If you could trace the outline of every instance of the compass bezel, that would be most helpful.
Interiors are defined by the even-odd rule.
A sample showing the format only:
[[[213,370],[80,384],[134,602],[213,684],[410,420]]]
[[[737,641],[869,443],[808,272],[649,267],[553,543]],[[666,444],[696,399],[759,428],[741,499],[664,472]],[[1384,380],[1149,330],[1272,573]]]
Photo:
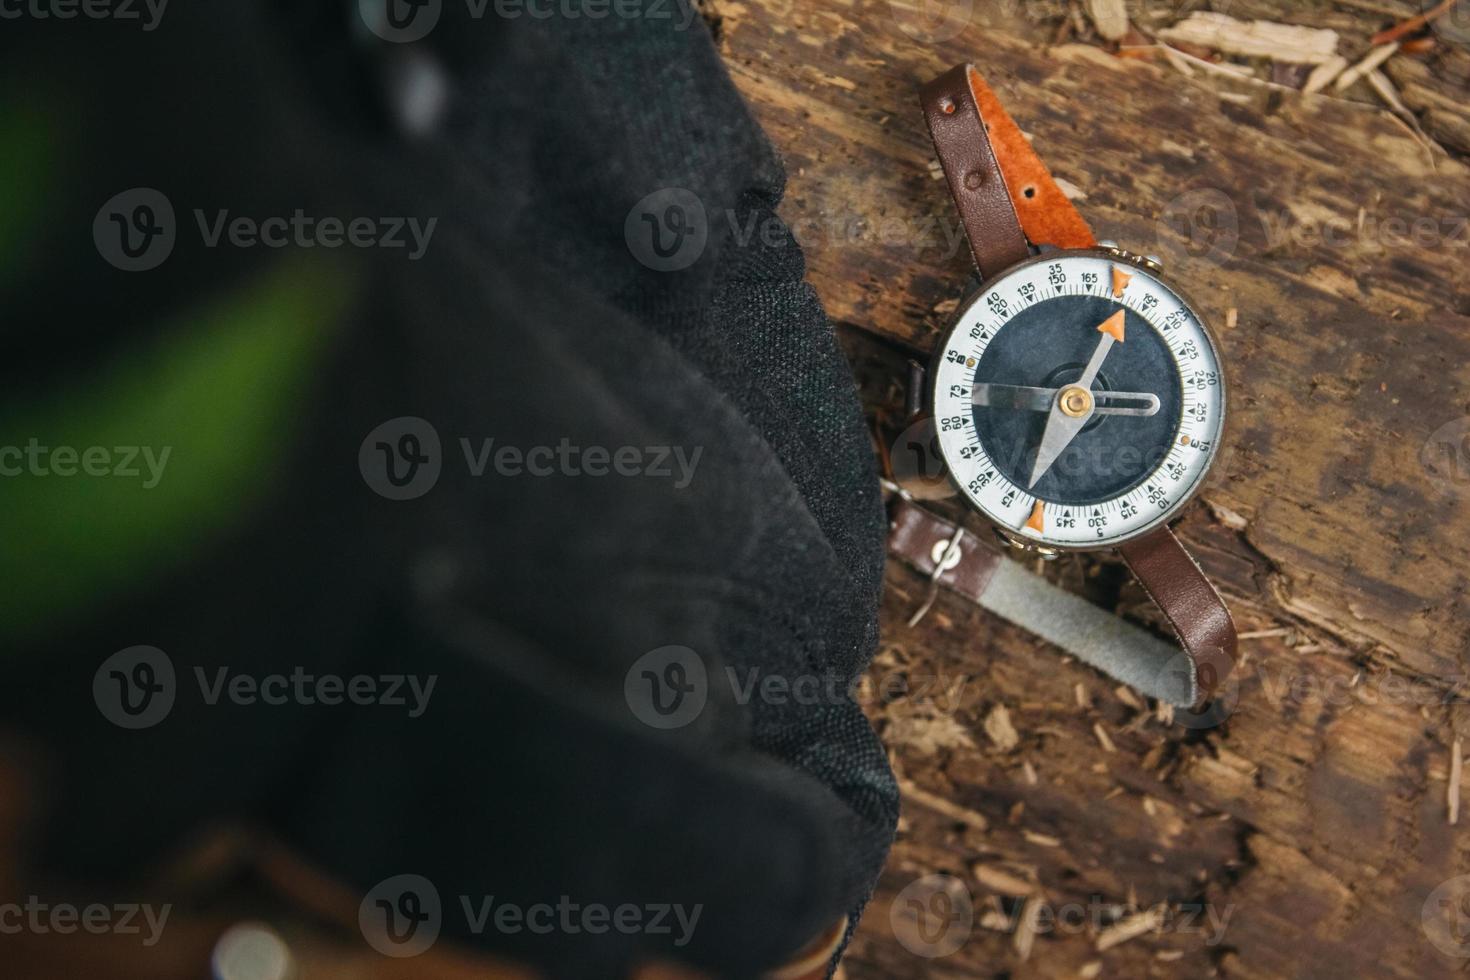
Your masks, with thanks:
[[[1201,491],[1212,474],[1230,426],[1229,396],[1230,378],[1216,332],[1198,304],[1169,277],[1145,258],[1105,246],[1085,249],[1050,249],[1009,266],[986,280],[960,304],[931,355],[927,377],[926,396],[930,414],[937,424],[941,363],[947,349],[975,306],[1000,282],[1029,267],[1074,258],[1091,258],[1136,268],[1171,292],[1185,310],[1194,318],[1212,356],[1219,378],[1219,420],[1199,473],[1192,485],[1166,508],[1140,526],[1121,533],[1085,542],[1060,541],[1046,535],[1022,537],[1014,528],[990,512],[957,479],[943,440],[935,438],[948,482],[969,507],[982,515],[1014,544],[1057,552],[1091,552],[1109,550],[1147,535],[1172,522]]]

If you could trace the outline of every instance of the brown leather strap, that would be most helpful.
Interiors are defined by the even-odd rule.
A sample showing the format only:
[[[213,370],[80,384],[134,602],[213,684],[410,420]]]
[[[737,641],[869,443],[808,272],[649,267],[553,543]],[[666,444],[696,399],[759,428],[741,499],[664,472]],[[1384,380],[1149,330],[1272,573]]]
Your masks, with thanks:
[[[967,234],[974,260],[983,280],[1030,256],[1030,243],[1085,249],[1096,243],[1089,227],[1068,199],[989,86],[972,65],[958,65],[921,89],[921,101],[928,126]]]
[[[956,527],[899,496],[891,508],[889,546],[890,553],[902,559],[920,573],[933,579],[938,559],[942,558]],[[999,564],[1004,558],[995,550],[981,545],[973,538],[965,538],[956,543],[951,560],[955,564],[943,572],[936,580],[977,603],[983,596]]]
[[[1165,614],[1194,663],[1202,702],[1215,692],[1234,666],[1237,653],[1237,633],[1229,610],[1198,564],[1169,528],[1165,526],[1118,547],[1123,559],[1149,595]]]
[[[966,81],[966,66],[958,66],[921,88],[921,102],[928,127],[967,235],[973,258],[983,280],[1030,256],[1031,252],[970,86]]]
[[[1180,706],[1192,698],[1197,709],[1217,692],[1233,666],[1237,649],[1234,624],[1222,600],[1185,549],[1166,527],[1119,548],[1135,575],[1172,624],[1193,666],[1195,695],[1186,695]],[[935,574],[937,563],[953,538],[956,526],[898,495],[891,504],[889,552],[927,577],[988,609],[997,609],[994,595],[988,595],[1005,557],[967,536],[959,542],[952,557],[953,566]],[[1119,664],[1097,656],[1098,650],[1070,646],[1053,632],[1053,639],[1074,654],[1117,675]],[[1154,642],[1140,631],[1136,638],[1119,640],[1120,658],[1132,659],[1149,654],[1146,647]],[[1049,603],[1026,607],[1029,614],[1042,615],[1059,611]],[[1046,633],[1048,624],[1019,622],[1037,633]],[[1092,646],[1097,646],[1098,633],[1087,634]],[[1169,660],[1169,670],[1176,670],[1177,660]]]

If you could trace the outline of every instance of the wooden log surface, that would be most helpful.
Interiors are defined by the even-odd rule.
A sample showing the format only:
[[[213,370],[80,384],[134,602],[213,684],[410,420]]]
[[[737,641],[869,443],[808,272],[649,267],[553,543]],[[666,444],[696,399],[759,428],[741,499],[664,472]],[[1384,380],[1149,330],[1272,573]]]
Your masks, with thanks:
[[[1470,171],[1378,106],[1124,58],[1089,43],[1051,44],[1053,25],[1014,12],[1010,27],[980,17],[950,38],[923,41],[907,32],[917,0],[719,0],[706,6],[733,76],[786,162],[790,182],[782,214],[805,246],[811,280],[846,341],[876,423],[898,418],[903,350],[932,348],[963,290],[968,260],[916,103],[916,86],[957,61],[976,61],[1100,236],[1162,257],[1218,329],[1233,385],[1227,451],[1178,528],[1233,607],[1243,638],[1233,711],[1217,727],[1183,728],[1094,671],[946,592],[918,627],[904,625],[925,587],[908,569],[890,565],[877,676],[909,678],[909,692],[869,704],[907,793],[898,842],[843,968],[847,977],[1450,976],[1470,965],[1470,904],[1463,909],[1463,955],[1437,947],[1423,917],[1442,882],[1470,871],[1470,833],[1447,820],[1452,744],[1470,724],[1466,627],[1470,562],[1470,442],[1470,322]],[[955,876],[973,900],[973,934],[945,957],[920,956],[904,938],[905,887],[933,872]],[[1045,573],[1126,615],[1157,626],[1158,615],[1107,555],[1056,561]],[[1367,34],[1417,4],[1336,4],[1329,26],[1361,22]]]

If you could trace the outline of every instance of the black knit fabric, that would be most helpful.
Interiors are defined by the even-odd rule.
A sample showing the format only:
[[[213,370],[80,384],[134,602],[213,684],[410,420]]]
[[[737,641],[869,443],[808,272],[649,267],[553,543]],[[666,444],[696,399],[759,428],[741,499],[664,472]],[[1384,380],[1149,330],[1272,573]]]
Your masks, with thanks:
[[[102,596],[12,655],[21,677],[2,694],[7,724],[37,740],[50,762],[39,863],[79,881],[128,881],[212,819],[243,819],[263,827],[363,893],[393,874],[423,875],[443,896],[446,936],[572,977],[611,977],[658,957],[737,977],[771,966],[845,914],[856,919],[882,865],[896,820],[897,792],[882,750],[859,708],[848,699],[749,696],[751,680],[821,678],[821,691],[843,690],[873,655],[884,519],[853,383],[793,241],[774,216],[784,181],[779,163],[730,82],[703,22],[678,5],[664,18],[477,18],[453,1],[424,41],[396,46],[365,35],[354,3],[237,3],[176,7],[150,35],[64,34],[44,24],[4,50],[29,95],[77,95],[64,146],[71,188],[51,226],[77,220],[77,235],[48,232],[7,297],[3,334],[36,384],[63,380],[137,346],[169,343],[159,324],[255,276],[279,255],[206,251],[184,233],[169,263],[152,273],[122,273],[99,261],[85,235],[98,204],[125,186],[159,186],[187,221],[195,201],[244,213],[408,214],[439,217],[426,255],[353,253],[352,305],[312,383],[309,409],[278,441],[282,473],[227,533],[178,532],[174,561],[142,569],[124,594]],[[91,675],[109,653],[141,642],[166,650],[190,685],[193,669],[437,675],[432,701],[419,718],[373,706],[244,706],[183,697],[163,724],[121,733],[92,704]],[[679,903],[704,909],[686,946],[665,935],[512,933],[468,928],[457,896],[493,896],[500,902]],[[650,477],[473,475],[461,449],[491,436],[497,446],[674,446],[701,453],[688,486]],[[376,425],[404,415],[428,420],[442,439],[443,475],[425,496],[400,502],[373,493],[358,466],[359,446]],[[624,683],[640,656],[671,644],[694,650],[708,669],[708,706],[686,726],[659,731],[632,711]],[[702,204],[709,240],[693,263],[670,272],[648,267],[629,243],[628,220],[640,200],[677,187]],[[447,111],[419,136],[395,123],[395,79],[427,62],[448,79]],[[65,78],[26,69],[46,56],[66,62]]]

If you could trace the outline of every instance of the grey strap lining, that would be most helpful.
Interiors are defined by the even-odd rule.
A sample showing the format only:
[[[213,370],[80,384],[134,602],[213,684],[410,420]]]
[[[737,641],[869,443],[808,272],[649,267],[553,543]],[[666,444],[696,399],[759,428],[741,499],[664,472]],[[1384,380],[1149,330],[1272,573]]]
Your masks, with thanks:
[[[1018,562],[1001,560],[978,604],[1145,694],[1184,709],[1196,703],[1199,694],[1193,660],[1179,646],[1167,642],[1024,569]]]

